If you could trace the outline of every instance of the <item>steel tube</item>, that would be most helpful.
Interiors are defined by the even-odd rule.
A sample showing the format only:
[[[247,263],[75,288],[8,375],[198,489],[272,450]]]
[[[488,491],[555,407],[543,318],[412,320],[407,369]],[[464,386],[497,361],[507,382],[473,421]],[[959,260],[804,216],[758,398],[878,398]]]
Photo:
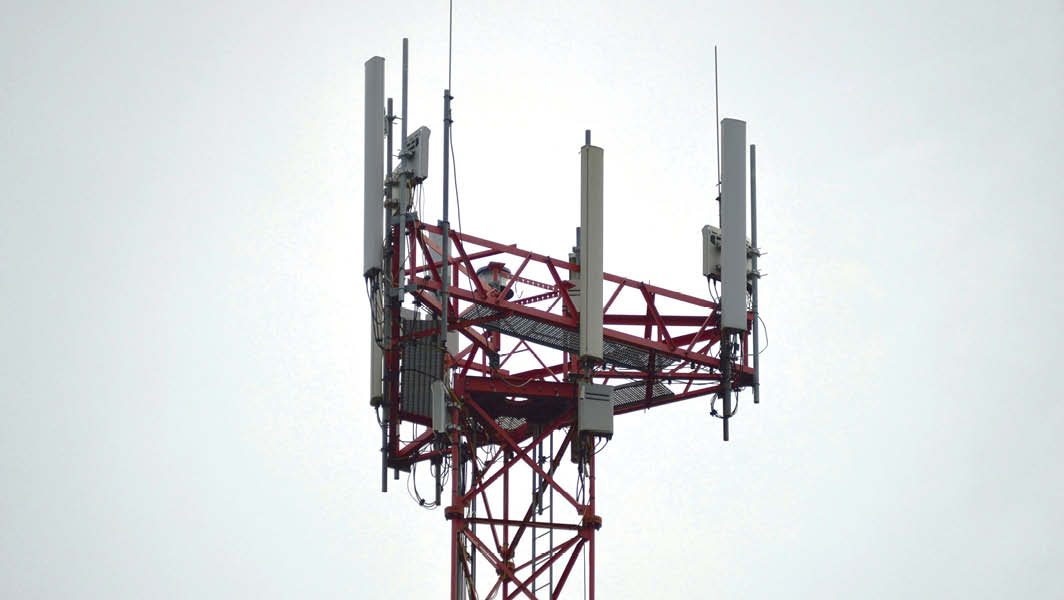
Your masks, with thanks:
[[[450,279],[447,272],[450,259],[449,219],[449,171],[450,167],[449,154],[449,132],[451,121],[450,106],[451,94],[447,88],[444,92],[443,143],[443,208],[442,212],[443,218],[440,223],[441,233],[441,252],[443,268],[441,274],[441,323],[439,344],[446,349],[448,326],[448,315],[450,308],[448,290]]]
[[[731,409],[731,362],[730,333],[724,332],[721,339],[721,351],[722,349],[721,363],[723,367],[722,389],[723,407],[723,441],[729,441],[729,420]]]
[[[400,147],[405,142],[407,135],[408,111],[408,63],[409,59],[408,42],[408,38],[403,38],[402,79],[401,116],[401,134]]]
[[[387,149],[387,171],[385,175],[387,178],[393,170],[393,123],[395,116],[393,110],[393,99],[388,97],[387,102],[386,127]]]
[[[758,260],[759,250],[757,238],[756,170],[756,145],[750,144],[750,176],[751,244],[753,248],[752,265],[753,272],[752,291],[752,301],[753,323],[752,327],[753,341],[753,400],[755,404],[759,403],[759,331],[758,308],[758,285],[760,276],[758,270]]]

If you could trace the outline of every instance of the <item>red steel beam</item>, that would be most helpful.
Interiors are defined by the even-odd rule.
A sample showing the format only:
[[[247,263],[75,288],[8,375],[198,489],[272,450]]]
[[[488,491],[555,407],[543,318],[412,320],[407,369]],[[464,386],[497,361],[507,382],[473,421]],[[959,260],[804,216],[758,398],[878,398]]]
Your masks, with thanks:
[[[558,523],[539,521],[532,521],[510,520],[490,518],[478,518],[467,518],[466,521],[470,523],[494,525],[504,525],[516,527],[523,526],[534,526],[538,528],[548,528],[566,530],[579,530],[583,526],[579,524]]]
[[[714,386],[708,386],[689,392],[652,400],[648,402],[642,402],[615,409],[615,415],[620,415],[668,404],[696,397],[702,396],[719,392],[723,387],[719,385]]]
[[[578,511],[582,508],[581,504],[542,470],[528,455],[528,450],[543,437],[542,435],[527,448],[521,448],[506,431],[501,428],[490,415],[473,400],[469,398],[465,403],[474,409],[481,417],[483,422],[497,434],[516,455],[518,459],[522,460],[549,483],[552,487]],[[506,464],[501,472],[505,474],[517,459],[513,459]],[[491,482],[484,483],[485,487]]]
[[[568,561],[561,575],[558,583],[552,595],[552,600],[557,600],[571,572],[572,568],[582,549],[584,544],[586,543],[586,539],[581,539],[574,548]]]
[[[610,329],[603,329],[603,339],[631,346],[647,351],[655,351],[661,354],[719,369],[720,365],[718,358],[671,346],[668,344]],[[498,298],[492,302],[485,302],[475,294],[460,288],[448,291],[454,296],[466,301],[489,306],[560,327],[575,331],[580,325],[576,317],[568,317],[545,312]],[[411,282],[430,290],[439,289],[439,284],[429,279],[411,278]],[[570,306],[573,302],[563,292],[563,298]]]
[[[472,482],[470,489],[460,500],[464,504],[470,498],[486,489],[492,483],[507,471],[517,462],[518,458],[514,456],[505,460],[501,468],[477,486],[476,481]],[[569,411],[557,419],[529,444],[529,449],[547,436],[561,424],[570,421],[574,416],[573,411]],[[476,407],[489,422],[489,424],[498,428],[493,419],[486,416],[482,409],[470,400],[469,404]],[[506,436],[510,440],[509,449],[520,449],[510,436]],[[499,452],[508,447],[500,443]],[[486,471],[481,474],[481,478],[487,474]]]
[[[535,599],[531,581],[567,553],[571,553],[552,596],[557,599],[586,543],[591,573],[588,580],[590,597],[594,599],[594,530],[601,522],[594,514],[595,498],[594,457],[591,463],[590,495],[582,505],[553,478],[575,432],[571,426],[560,450],[552,456],[546,473],[531,457],[531,450],[556,429],[572,424],[575,384],[557,379],[573,367],[567,362],[550,367],[535,351],[531,342],[520,338],[506,360],[525,347],[541,367],[512,375],[488,367],[488,352],[500,349],[498,331],[484,335],[474,329],[511,314],[571,331],[579,330],[579,315],[568,289],[572,286],[558,271],[579,272],[579,265],[456,231],[448,232],[456,254],[446,264],[433,258],[431,249],[440,250],[425,233],[443,233],[438,227],[415,221],[403,233],[395,226],[393,236],[409,234],[411,246],[409,265],[410,282],[418,287],[416,297],[439,315],[442,307],[432,292],[442,289],[442,277],[451,276],[456,284],[449,289],[455,314],[464,303],[491,307],[498,314],[475,320],[455,318],[448,329],[459,331],[473,342],[453,362],[461,371],[453,387],[463,402],[452,409],[457,423],[463,414],[476,416],[488,436],[452,433],[452,461],[457,461],[461,434],[472,444],[497,445],[497,449],[482,470],[475,460],[469,490],[461,493],[452,480],[452,506],[447,514],[452,521],[452,589],[456,589],[455,571],[464,571],[472,597],[477,595],[463,538],[479,551],[500,576],[488,597],[501,590],[507,600],[523,595]],[[717,321],[719,304],[704,299],[605,273],[602,280],[617,284],[603,310],[603,325],[618,327],[639,327],[643,336],[604,328],[603,339],[646,352],[651,358],[647,370],[610,368],[593,373],[596,379],[625,378],[644,382],[648,387],[657,381],[687,385],[682,393],[640,402],[615,410],[615,414],[624,414],[720,392],[721,362],[709,352],[720,337]],[[543,479],[544,487],[535,490],[531,506],[522,519],[509,519],[509,470],[523,462]],[[577,536],[515,568],[513,558],[523,534],[529,527],[577,531]],[[549,486],[583,515],[580,524],[532,521],[538,492]],[[500,293],[481,284],[473,261],[501,255],[520,258],[519,266]],[[399,449],[396,423],[392,422],[391,459],[418,461],[445,451],[423,452],[434,435],[429,430]],[[496,423],[497,412],[513,409],[522,417],[526,407],[543,406],[537,414],[551,414],[552,420],[539,429],[528,422],[510,431]],[[609,314],[610,307],[625,289],[639,290],[646,305],[646,314]],[[501,477],[504,485],[502,518],[493,517],[486,490]],[[511,302],[505,297],[518,283],[548,292]],[[543,265],[550,275],[546,283],[522,276],[532,261]],[[489,526],[497,549],[492,551],[470,528],[477,523]],[[480,495],[488,518],[463,516],[470,500]],[[733,382],[741,386],[753,372],[743,359],[733,369]],[[685,304],[676,314],[663,315],[658,311],[659,297]],[[654,366],[654,356],[667,356],[681,363],[661,371]],[[398,411],[393,419],[423,422],[424,417]],[[390,369],[398,366],[398,349],[394,347],[388,353]],[[460,272],[472,281],[473,291],[458,286]],[[528,305],[551,298],[555,299],[546,310]],[[533,564],[537,567],[523,580],[515,574]],[[402,269],[402,257],[392,257],[392,271]],[[482,364],[474,364],[477,350],[483,351]],[[426,256],[421,266],[416,255],[419,248]],[[539,401],[512,403],[510,397]],[[470,370],[484,372],[486,377],[468,375]],[[561,302],[562,314],[551,312]],[[710,384],[691,388],[697,381]],[[682,335],[675,328],[688,328]]]
[[[526,579],[522,580],[513,575],[520,568],[515,568],[511,573],[511,577],[518,587],[512,594],[506,596],[506,600],[511,600],[517,596],[518,592],[523,592],[534,599],[534,590],[528,591],[529,582],[533,580],[552,565],[559,558],[564,555],[565,549],[555,553],[540,566]],[[575,544],[579,538],[579,534],[563,544],[568,550],[568,546]]]
[[[497,377],[484,377],[464,376],[465,392],[470,393],[492,393],[530,398],[569,399],[575,398],[575,383],[569,382],[532,381],[521,384],[515,384]]]
[[[559,267],[571,271],[579,272],[579,266],[565,261],[553,258],[549,256],[523,250],[517,247],[516,244],[504,245],[482,238],[451,230],[450,234],[457,247],[463,240],[500,253],[504,253],[523,258],[528,257],[549,267]],[[676,300],[715,310],[719,308],[718,304],[704,299],[644,283],[631,280],[608,273],[604,273],[603,279],[624,286],[636,288],[643,288],[656,295],[661,295]],[[442,233],[441,228],[418,221],[416,227],[438,234]]]
[[[702,327],[708,317],[699,316],[677,315],[659,315],[660,321],[654,319],[645,315],[631,314],[611,314],[607,313],[603,315],[604,324],[609,325],[636,326],[643,326],[650,323],[655,325],[661,323],[668,326],[687,327]]]

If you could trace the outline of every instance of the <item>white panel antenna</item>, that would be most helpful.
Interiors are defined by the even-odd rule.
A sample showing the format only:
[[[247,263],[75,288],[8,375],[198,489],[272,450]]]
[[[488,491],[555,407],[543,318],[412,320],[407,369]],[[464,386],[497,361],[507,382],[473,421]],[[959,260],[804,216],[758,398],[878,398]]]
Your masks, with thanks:
[[[384,93],[384,58],[374,56],[365,63],[364,185],[364,276],[368,277],[380,271],[383,259],[384,228],[383,223],[385,110]]]
[[[603,308],[602,295],[603,273],[602,261],[603,243],[603,148],[590,145],[589,141],[581,150],[581,216],[580,239],[580,294],[578,298],[580,317],[580,357],[601,361],[603,354]]]
[[[720,217],[722,242],[721,247],[721,294],[722,328],[727,329],[745,331],[747,327],[747,254],[746,231],[746,122],[734,119],[722,119],[721,124],[721,213]]]
[[[432,382],[431,386],[431,408],[432,424],[433,430],[437,433],[445,433],[451,421],[447,405],[447,395],[443,381],[437,380]]]
[[[375,338],[375,334],[371,326],[370,335],[370,352],[371,358],[370,393],[371,405],[375,406],[381,404],[383,399],[383,353],[378,342]]]

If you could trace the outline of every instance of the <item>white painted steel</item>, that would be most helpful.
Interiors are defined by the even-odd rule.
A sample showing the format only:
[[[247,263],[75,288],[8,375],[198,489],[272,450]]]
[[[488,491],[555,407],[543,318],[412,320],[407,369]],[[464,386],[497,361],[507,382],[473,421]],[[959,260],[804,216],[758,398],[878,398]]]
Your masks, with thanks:
[[[721,258],[721,295],[722,325],[725,329],[746,330],[747,264],[746,219],[746,122],[734,119],[722,119],[721,124],[721,224],[722,239]]]
[[[384,227],[383,223],[385,107],[384,96],[384,58],[374,57],[365,62],[365,109],[364,144],[364,275],[369,276],[376,271],[380,270],[383,258]]]
[[[461,349],[459,331],[452,330],[447,332],[446,337],[446,351],[453,356],[457,356]]]
[[[431,396],[432,418],[433,430],[438,433],[443,433],[446,431],[450,421],[446,404],[446,395],[444,385],[442,381],[437,380],[432,382],[431,387]]]
[[[579,433],[588,433],[599,436],[609,438],[613,437],[613,410],[612,399],[613,387],[608,385],[585,383],[579,385],[577,428]]]
[[[704,276],[716,275],[719,279],[720,273],[721,233],[719,228],[710,225],[706,225],[702,228],[703,250],[703,266],[702,271]]]
[[[603,247],[603,149],[595,146],[586,145],[581,148],[581,218],[580,241],[580,294],[578,298],[580,317],[580,357],[602,361],[603,349],[603,308],[602,299],[603,277],[602,257]]]
[[[705,225],[702,229],[703,251],[702,258],[703,270],[703,276],[714,276],[719,280],[721,273],[721,255],[722,237],[720,228],[710,225]],[[754,273],[754,249],[751,242],[747,239],[747,270],[748,276]]]
[[[428,176],[429,143],[430,131],[429,127],[421,126],[404,140],[403,151],[411,157],[406,162],[412,182],[416,184],[425,180]]]
[[[383,398],[383,352],[374,337],[373,327],[370,328],[370,346],[371,366],[370,389],[370,395],[371,401],[381,401]]]

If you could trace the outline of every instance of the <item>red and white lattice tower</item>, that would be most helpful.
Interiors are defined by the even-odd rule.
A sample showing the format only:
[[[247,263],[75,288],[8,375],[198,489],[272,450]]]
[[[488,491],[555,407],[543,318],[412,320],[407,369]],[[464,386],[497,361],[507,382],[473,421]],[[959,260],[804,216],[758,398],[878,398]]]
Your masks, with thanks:
[[[589,132],[581,149],[581,221],[575,248],[563,259],[449,229],[446,186],[444,182],[444,219],[435,225],[421,221],[410,200],[427,175],[429,130],[423,127],[408,136],[406,114],[407,45],[404,39],[402,125],[397,166],[393,168],[393,103],[384,99],[384,59],[376,57],[366,63],[365,275],[373,317],[371,399],[381,421],[382,491],[387,491],[388,470],[408,472],[419,504],[441,507],[451,529],[450,598],[559,598],[579,559],[586,554],[588,598],[595,595],[595,533],[604,522],[596,510],[596,455],[613,433],[613,417],[698,397],[710,397],[710,415],[722,418],[726,441],[733,393],[751,387],[757,402],[757,259],[754,148],[750,145],[751,241],[746,240],[746,123],[728,118],[721,122],[721,226],[703,228],[703,271],[712,299],[666,289],[602,271],[603,149],[591,145]],[[444,91],[444,180],[448,179],[449,92]]]

